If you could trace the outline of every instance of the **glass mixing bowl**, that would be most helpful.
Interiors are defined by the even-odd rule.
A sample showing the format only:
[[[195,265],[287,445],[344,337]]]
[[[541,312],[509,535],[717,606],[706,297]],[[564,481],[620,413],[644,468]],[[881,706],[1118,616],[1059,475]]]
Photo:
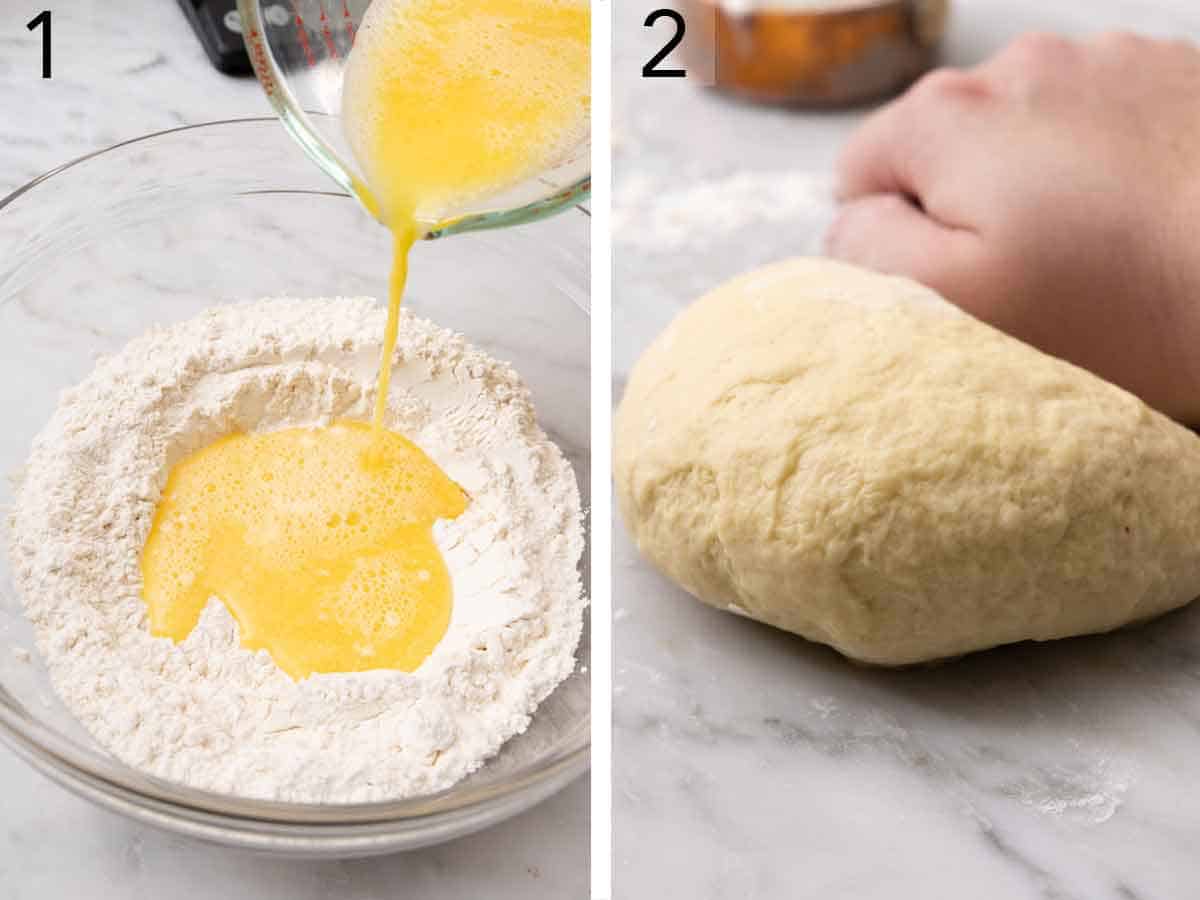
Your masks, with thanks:
[[[110,353],[153,325],[189,318],[210,305],[265,296],[384,296],[390,259],[390,236],[300,154],[274,118],[213,123],[156,134],[121,144],[61,167],[0,200],[0,377],[6,427],[0,430],[0,472],[9,477],[23,466],[33,437],[48,419],[60,391],[85,377],[98,355]],[[589,735],[588,641],[585,629],[576,671],[540,706],[529,729],[473,776],[444,793],[401,801],[351,805],[310,805],[250,800],[196,790],[142,774],[101,751],[54,694],[13,586],[7,553],[0,551],[0,737],[35,767],[80,795],[139,820],[216,842],[293,855],[349,857],[423,846],[471,832],[522,811],[564,786],[587,769]],[[587,508],[589,477],[588,219],[572,210],[553,221],[422,244],[415,250],[407,306],[516,365],[533,393],[542,425],[572,461]],[[0,507],[11,507],[14,492],[8,477],[0,479]]]

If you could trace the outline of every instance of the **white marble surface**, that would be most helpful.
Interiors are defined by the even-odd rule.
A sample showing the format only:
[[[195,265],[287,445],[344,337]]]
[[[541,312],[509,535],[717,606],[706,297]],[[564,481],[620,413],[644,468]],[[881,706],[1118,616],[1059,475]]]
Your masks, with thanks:
[[[202,898],[245,897],[254,900],[366,900],[400,896],[450,900],[583,897],[587,891],[588,782],[583,778],[543,805],[492,830],[431,849],[370,860],[311,863],[264,858],[177,838],[97,809],[60,789],[0,746],[0,782],[5,800],[0,840],[0,896],[7,900],[40,900],[76,896],[112,900],[170,895]],[[59,163],[147,132],[217,119],[270,114],[255,82],[224,77],[211,69],[174,0],[74,0],[50,5],[54,10],[54,79],[40,80],[40,39],[23,28],[36,9],[5,2],[0,10],[0,196]]]
[[[615,545],[615,870],[620,900],[664,896],[711,900],[971,898],[975,900],[1171,900],[1199,895],[1200,788],[1200,607],[1119,634],[995,650],[934,668],[890,671],[854,667],[827,649],[696,603],[641,562],[618,524]],[[616,31],[615,109],[617,222],[632,230],[639,214],[659,209],[688,184],[744,171],[785,170],[822,178],[861,113],[790,113],[735,104],[678,82],[641,80],[639,67],[662,40],[638,27],[650,3],[629,3]],[[662,228],[618,235],[614,296],[618,396],[629,364],[674,311],[704,287],[746,266],[809,248],[823,215],[815,204],[794,204],[794,221],[770,224],[760,215],[741,215],[742,227],[722,242],[718,223],[701,220],[693,225],[698,237],[655,252]],[[1200,7],[1191,0],[1068,2],[1064,0],[958,0],[946,56],[955,63],[975,60],[1030,27],[1077,33],[1115,26],[1200,39]]]

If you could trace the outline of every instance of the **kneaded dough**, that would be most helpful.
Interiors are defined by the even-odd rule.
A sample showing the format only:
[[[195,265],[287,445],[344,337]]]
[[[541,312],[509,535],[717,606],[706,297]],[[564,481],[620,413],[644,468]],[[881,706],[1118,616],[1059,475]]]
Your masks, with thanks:
[[[793,259],[746,274],[709,293],[677,317],[638,361],[615,419],[614,468],[619,506],[642,554],[702,601],[820,641],[861,662],[892,665],[920,662],[1026,639],[1043,640],[1108,630],[1184,605],[1200,593],[1200,438],[1119,388],[1005,335],[954,308],[920,284],[825,260]]]

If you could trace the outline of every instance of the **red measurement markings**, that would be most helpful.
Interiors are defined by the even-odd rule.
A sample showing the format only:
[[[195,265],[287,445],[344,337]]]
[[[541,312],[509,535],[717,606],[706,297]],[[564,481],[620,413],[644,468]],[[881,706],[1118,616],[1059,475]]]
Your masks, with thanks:
[[[271,73],[266,50],[261,34],[256,29],[252,29],[248,35],[252,51],[251,56],[253,65],[266,93],[269,97],[274,96],[276,89],[276,83]]]
[[[342,7],[343,18],[346,25],[344,25],[348,38],[348,42],[351,47],[354,44],[356,35],[355,23],[348,7],[348,0],[343,0]]]
[[[294,11],[296,28],[301,46],[309,66],[311,67],[316,65],[316,58],[310,43],[297,0],[292,0],[292,6]]]
[[[339,56],[333,37],[328,16],[324,4],[323,0],[318,0],[318,5],[320,9],[320,18],[322,34],[324,38],[326,46],[331,56],[336,60]]]

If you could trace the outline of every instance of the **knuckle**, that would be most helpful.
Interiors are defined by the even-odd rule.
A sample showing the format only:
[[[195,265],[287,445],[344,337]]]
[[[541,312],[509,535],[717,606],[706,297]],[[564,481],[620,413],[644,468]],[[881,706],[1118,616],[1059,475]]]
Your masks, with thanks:
[[[1148,40],[1130,31],[1118,29],[1105,31],[1096,36],[1094,40],[1095,46],[1103,50],[1119,52],[1131,52],[1140,49],[1149,43]]]
[[[913,86],[910,93],[914,98],[941,101],[951,98],[969,98],[980,97],[986,93],[985,84],[976,76],[958,69],[941,68],[933,70],[920,78]]]
[[[1197,46],[1192,42],[1183,38],[1173,38],[1165,41],[1164,45],[1167,51],[1181,58],[1195,58],[1197,55]]]
[[[1018,48],[1031,55],[1054,56],[1070,52],[1076,46],[1068,39],[1055,33],[1034,31],[1020,36],[1013,43],[1014,47]]]
[[[846,252],[846,224],[847,214],[842,210],[828,226],[821,239],[822,254],[835,259],[843,258]]]
[[[1024,65],[1037,65],[1058,62],[1071,57],[1075,53],[1076,45],[1071,41],[1061,36],[1045,32],[1028,32],[1011,41],[1003,54],[1015,59]]]

